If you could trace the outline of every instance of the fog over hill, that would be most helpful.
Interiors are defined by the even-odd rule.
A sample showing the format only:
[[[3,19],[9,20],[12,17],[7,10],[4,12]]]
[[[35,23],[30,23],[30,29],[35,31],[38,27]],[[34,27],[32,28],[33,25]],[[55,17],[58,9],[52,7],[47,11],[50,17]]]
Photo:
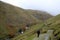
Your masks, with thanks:
[[[40,10],[45,11],[51,14],[56,16],[56,15],[60,14],[60,0],[13,0],[15,1],[11,0],[0,0],[6,2],[13,5],[24,8],[25,9],[29,9]]]

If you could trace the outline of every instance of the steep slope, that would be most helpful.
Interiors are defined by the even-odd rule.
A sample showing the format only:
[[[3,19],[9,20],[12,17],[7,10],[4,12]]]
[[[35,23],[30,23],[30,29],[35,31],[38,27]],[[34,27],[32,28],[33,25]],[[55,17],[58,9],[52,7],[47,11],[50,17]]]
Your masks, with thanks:
[[[33,15],[32,16],[33,12],[26,11],[26,10],[12,5],[5,3],[1,1],[0,2],[0,38],[6,37],[8,35],[15,35],[18,31],[19,29],[23,29],[23,28],[27,26],[25,25],[31,25],[41,23],[42,21],[37,19],[34,15]],[[46,13],[45,17],[47,15]],[[38,14],[36,13],[35,13],[34,14]],[[41,17],[40,15],[39,17]],[[43,15],[43,14],[42,13],[42,15]],[[37,16],[38,16],[39,15],[37,15]]]
[[[29,16],[26,14],[25,13],[23,9],[21,8],[16,7],[8,4],[0,1],[0,32],[1,34],[0,35],[3,34],[1,35],[5,34],[3,35],[7,34],[5,35],[12,34],[12,35],[15,34],[18,30],[18,29],[22,28],[27,24],[31,22],[31,23],[35,23],[40,21],[35,18],[30,16]]]
[[[54,35],[56,38],[58,40],[60,39],[60,14],[46,21],[46,23],[48,27],[45,28],[50,29],[54,30]]]

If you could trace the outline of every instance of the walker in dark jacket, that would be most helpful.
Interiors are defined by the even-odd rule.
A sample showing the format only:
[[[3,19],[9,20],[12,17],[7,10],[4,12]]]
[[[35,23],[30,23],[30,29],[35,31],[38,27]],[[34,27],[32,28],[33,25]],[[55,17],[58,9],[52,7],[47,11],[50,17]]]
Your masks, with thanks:
[[[40,30],[38,30],[37,32],[37,36],[38,38],[40,34]]]

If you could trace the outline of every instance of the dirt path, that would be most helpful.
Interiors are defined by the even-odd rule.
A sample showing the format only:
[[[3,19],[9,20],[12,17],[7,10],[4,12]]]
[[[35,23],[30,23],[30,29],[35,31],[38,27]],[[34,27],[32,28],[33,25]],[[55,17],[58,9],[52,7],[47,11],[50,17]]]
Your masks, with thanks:
[[[48,30],[47,33],[44,34],[40,34],[39,38],[37,37],[36,36],[33,40],[53,40],[53,30]],[[52,39],[50,39],[50,38],[51,38]]]

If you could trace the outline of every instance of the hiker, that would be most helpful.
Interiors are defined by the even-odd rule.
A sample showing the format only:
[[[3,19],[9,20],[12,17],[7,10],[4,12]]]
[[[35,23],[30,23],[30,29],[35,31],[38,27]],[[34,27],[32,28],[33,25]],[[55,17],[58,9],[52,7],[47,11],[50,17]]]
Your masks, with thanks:
[[[40,34],[40,30],[38,30],[37,32],[37,36],[38,38]]]
[[[23,34],[23,30],[21,29],[20,28],[18,32],[22,34]]]

